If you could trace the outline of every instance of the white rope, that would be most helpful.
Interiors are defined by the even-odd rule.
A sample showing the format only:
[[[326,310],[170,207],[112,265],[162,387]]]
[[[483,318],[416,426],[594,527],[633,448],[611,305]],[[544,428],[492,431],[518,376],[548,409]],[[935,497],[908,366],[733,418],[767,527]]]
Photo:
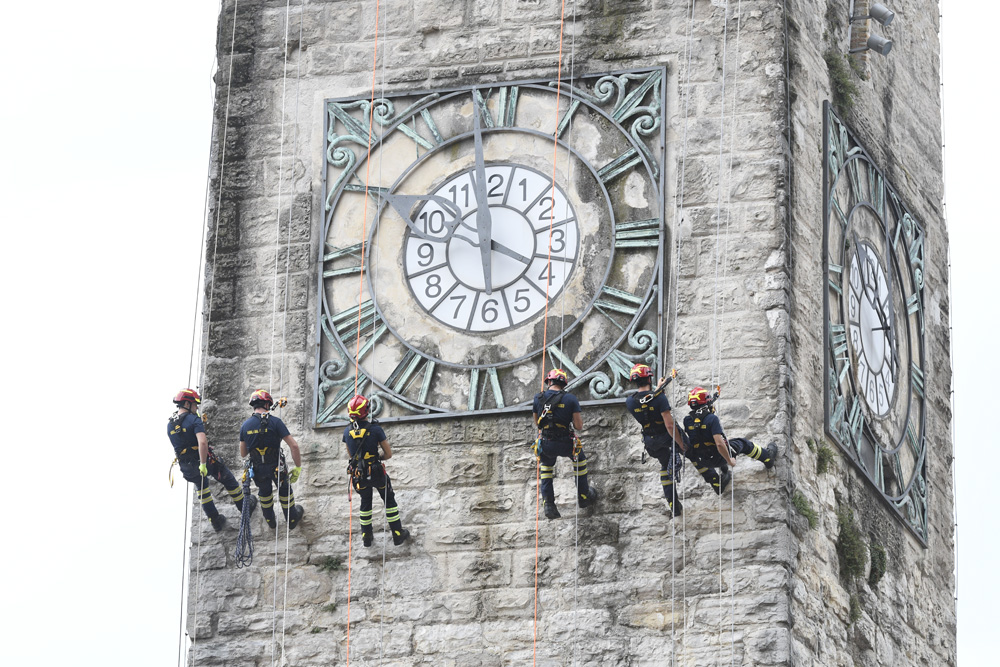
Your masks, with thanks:
[[[188,558],[188,530],[191,505],[184,493],[184,527],[182,535],[182,553],[180,611],[178,633],[178,667],[182,666],[184,628],[185,608],[185,598],[186,590],[185,583],[187,574]]]
[[[290,0],[286,0],[286,6],[283,48],[283,66],[280,117],[281,129],[279,143],[279,154],[277,199],[275,225],[275,247],[272,292],[272,327],[268,382],[269,393],[274,390],[274,376],[273,372],[277,314],[278,262],[280,254],[280,228],[284,173],[285,112],[287,77],[288,43],[290,9]],[[272,632],[271,661],[272,667],[275,663],[277,644],[277,606],[279,539],[279,530],[276,519],[275,534],[275,551],[272,605]],[[285,518],[285,551],[284,600],[287,601],[287,572],[289,540],[289,521],[290,507],[282,507]],[[277,472],[272,493],[277,494],[280,506],[281,497],[280,492],[282,467],[282,445],[278,442],[279,458]],[[283,606],[281,643],[282,647],[282,658],[284,648],[285,610]],[[289,248],[286,248],[286,265],[288,261]],[[284,467],[287,480],[287,463]],[[286,281],[285,290],[287,296],[288,286]],[[287,319],[287,308],[284,315]],[[291,487],[289,482],[289,497]]]
[[[677,315],[679,311],[679,290],[681,238],[681,212],[683,208],[686,182],[686,165],[690,108],[691,64],[693,45],[694,5],[696,0],[691,0],[688,15],[687,37],[685,47],[685,66],[683,126],[680,165],[679,187],[675,196],[674,209],[675,232],[674,237],[674,259],[671,271],[672,277],[672,295],[674,327],[671,338],[671,357],[675,365],[677,361]],[[671,642],[672,664],[677,665],[676,628],[676,552],[675,543],[677,528],[673,524],[671,530],[671,549],[672,557],[671,580]],[[681,517],[681,549],[682,571],[686,573],[686,515],[682,510]],[[682,630],[686,630],[687,601],[686,596],[686,575],[682,579]],[[683,508],[684,500],[684,492],[679,479],[674,483],[678,501]]]
[[[229,66],[222,144],[220,159],[219,192],[217,203],[214,229],[215,233],[213,252],[212,269],[213,274],[209,289],[208,310],[208,319],[205,332],[199,376],[199,387],[204,392],[203,384],[207,368],[208,350],[211,335],[212,313],[214,304],[215,270],[217,265],[218,243],[220,231],[219,227],[224,186],[226,143],[228,132],[236,28],[238,13],[238,0],[235,0]],[[196,583],[195,614],[191,648],[193,655],[197,642],[197,627],[200,603],[200,569],[203,522],[199,521],[199,534],[196,564]],[[204,490],[205,478],[201,477],[201,491]],[[193,358],[193,353],[189,361],[189,376]]]
[[[383,498],[384,531],[382,543],[380,593],[379,638],[379,665],[383,665],[384,653],[385,584],[386,580],[385,576],[387,543],[392,533],[387,511],[386,499]],[[375,261],[373,267],[371,286],[373,304],[377,304],[377,277],[381,265],[380,254],[380,245],[381,225],[377,224],[374,235],[374,249]],[[391,8],[391,3],[387,3],[382,12],[382,33],[383,47],[381,67],[381,98],[386,100],[386,59],[384,51],[388,20],[388,14]],[[378,153],[379,185],[384,187],[384,144]],[[372,367],[377,368],[377,345],[372,345]],[[372,330],[373,342],[376,331],[376,311],[373,310],[372,321]],[[389,488],[388,474],[386,472],[386,496]],[[370,117],[374,123],[374,114]]]
[[[733,158],[735,151],[736,123],[737,117],[735,113],[738,93],[738,84],[740,69],[740,42],[742,23],[742,0],[737,1],[737,25],[735,51],[736,65],[733,77],[730,128],[730,140],[728,172],[726,182],[726,219],[722,267],[722,283],[726,282],[728,274],[728,257],[732,203],[732,188]],[[730,524],[731,532],[730,555],[731,649],[731,664],[735,666],[735,490],[736,482],[735,465],[731,471],[730,494]],[[724,355],[724,344],[720,333],[718,355],[718,375],[721,383],[722,362]],[[718,328],[721,332],[725,331],[726,304],[723,300]],[[728,15],[725,20],[728,26]],[[720,145],[723,138],[720,134]],[[718,285],[715,293],[719,292]]]
[[[298,134],[302,36],[302,8],[300,8],[299,35],[298,47],[299,55],[296,62],[295,107],[293,129],[292,186],[292,195],[289,209],[286,233],[283,318],[282,333],[282,353],[279,365],[279,393],[283,392],[285,356],[284,352],[287,348],[287,317],[289,306],[290,276],[291,232],[295,198],[294,175],[298,152]],[[287,603],[289,559],[289,537],[290,525],[286,516],[286,530],[281,638],[281,656],[285,657],[285,642]],[[287,40],[289,16],[286,4],[286,32],[285,55],[287,65]],[[291,483],[289,481],[289,496],[292,497]],[[292,512],[293,506],[289,505],[288,512]],[[284,127],[284,113],[281,120]],[[275,259],[277,264],[277,253]]]

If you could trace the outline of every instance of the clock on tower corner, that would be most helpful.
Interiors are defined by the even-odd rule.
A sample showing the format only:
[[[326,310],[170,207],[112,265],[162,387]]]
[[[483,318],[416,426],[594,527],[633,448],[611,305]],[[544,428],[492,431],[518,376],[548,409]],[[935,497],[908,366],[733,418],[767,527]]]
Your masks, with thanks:
[[[669,234],[664,218],[664,124],[665,68],[652,68],[562,80],[534,80],[346,99],[325,101],[322,246],[320,261],[315,426],[337,426],[346,422],[346,403],[356,391],[373,398],[373,412],[382,422],[528,411],[542,383],[542,366],[566,368],[572,390],[584,405],[618,401],[626,388],[629,370],[636,362],[662,367],[664,250]]]
[[[870,153],[828,103],[824,103],[824,213],[825,411],[826,431],[909,529],[926,547],[928,519],[926,471],[925,341],[924,318],[924,229]]]

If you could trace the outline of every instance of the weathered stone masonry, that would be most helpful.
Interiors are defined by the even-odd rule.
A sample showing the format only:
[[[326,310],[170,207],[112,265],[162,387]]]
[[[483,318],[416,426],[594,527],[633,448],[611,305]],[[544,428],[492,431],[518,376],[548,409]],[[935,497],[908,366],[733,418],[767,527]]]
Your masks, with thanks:
[[[724,390],[719,412],[731,435],[778,442],[784,456],[773,474],[742,459],[736,470],[734,512],[687,468],[684,523],[667,519],[654,460],[642,465],[637,426],[618,409],[587,410],[585,434],[593,483],[605,494],[599,509],[580,516],[578,551],[573,513],[541,525],[538,664],[635,665],[714,664],[719,659],[745,665],[954,664],[954,604],[946,233],[940,208],[941,175],[936,2],[895,1],[894,50],[889,58],[872,57],[849,121],[867,140],[928,230],[929,346],[931,533],[926,550],[883,510],[848,464],[835,459],[831,473],[819,474],[807,438],[822,438],[821,100],[831,98],[824,50],[846,47],[847,0],[742,1],[698,0],[693,5],[659,0],[582,0],[568,5],[563,62],[572,54],[579,74],[661,65],[668,69],[668,224],[679,241],[675,358],[680,374],[670,399],[683,405],[683,387],[709,381],[717,322]],[[256,516],[257,558],[249,570],[233,569],[234,532],[205,534],[201,553],[198,620],[193,665],[270,665],[274,585],[279,585],[277,623],[285,632],[284,665],[339,665],[346,657],[347,570],[320,570],[329,556],[347,563],[348,503],[343,449],[337,429],[311,430],[321,194],[323,99],[368,93],[375,42],[374,1],[293,2],[285,52],[285,2],[242,0],[236,22],[232,88],[227,91],[234,4],[226,1],[219,22],[219,62],[212,202],[221,193],[218,230],[210,228],[208,286],[214,285],[205,394],[211,403],[210,439],[232,465],[248,393],[261,385],[291,399],[282,415],[303,446],[304,467],[295,495],[308,513],[289,541],[287,610],[282,619],[284,567],[274,568],[274,545]],[[397,455],[388,463],[404,522],[415,534],[410,546],[386,548],[384,578],[380,532],[372,549],[353,548],[351,574],[351,659],[363,663],[402,665],[530,665],[534,590],[535,488],[528,418],[443,420],[388,428]],[[559,47],[559,3],[554,0],[392,0],[380,3],[379,45],[388,90],[426,89],[554,75]],[[839,506],[854,507],[865,532],[882,534],[889,555],[885,576],[875,588],[850,589],[840,576],[835,547]],[[797,490],[820,514],[814,531],[790,505]],[[570,508],[573,481],[563,461],[555,484],[560,505]],[[222,138],[227,94],[231,95],[222,179]],[[851,591],[860,601],[861,617],[850,623]],[[288,55],[282,148],[282,85]]]

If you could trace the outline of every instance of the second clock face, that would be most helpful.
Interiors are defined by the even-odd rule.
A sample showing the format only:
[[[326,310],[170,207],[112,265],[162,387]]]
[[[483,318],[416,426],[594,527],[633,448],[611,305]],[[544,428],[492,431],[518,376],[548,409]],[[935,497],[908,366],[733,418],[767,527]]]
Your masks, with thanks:
[[[566,195],[558,185],[553,189],[551,178],[530,167],[515,164],[491,165],[485,167],[487,202],[491,223],[490,237],[491,251],[485,262],[480,247],[477,192],[474,169],[468,169],[451,176],[429,194],[449,200],[457,207],[461,222],[450,236],[445,222],[455,214],[434,200],[428,200],[413,219],[426,236],[417,236],[408,229],[404,249],[406,279],[415,301],[436,321],[461,331],[484,332],[507,329],[527,321],[545,309],[546,299],[556,299],[576,267],[579,231],[574,209]]]
[[[899,363],[894,333],[890,324],[892,317],[890,309],[890,289],[883,263],[877,250],[870,243],[861,242],[850,259],[849,279],[848,318],[849,338],[857,360],[856,374],[860,392],[874,416],[883,417],[887,415],[895,397]]]

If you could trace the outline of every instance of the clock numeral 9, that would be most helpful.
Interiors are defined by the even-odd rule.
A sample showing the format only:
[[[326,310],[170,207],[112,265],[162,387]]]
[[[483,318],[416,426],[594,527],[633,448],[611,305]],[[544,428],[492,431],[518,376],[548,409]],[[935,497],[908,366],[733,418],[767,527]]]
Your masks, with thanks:
[[[495,299],[488,299],[483,304],[481,315],[484,321],[489,324],[495,322],[499,316],[499,312],[496,307],[500,303]]]
[[[433,260],[434,254],[434,250],[430,243],[423,243],[418,246],[417,251],[418,258],[417,264],[422,267],[430,266]]]

